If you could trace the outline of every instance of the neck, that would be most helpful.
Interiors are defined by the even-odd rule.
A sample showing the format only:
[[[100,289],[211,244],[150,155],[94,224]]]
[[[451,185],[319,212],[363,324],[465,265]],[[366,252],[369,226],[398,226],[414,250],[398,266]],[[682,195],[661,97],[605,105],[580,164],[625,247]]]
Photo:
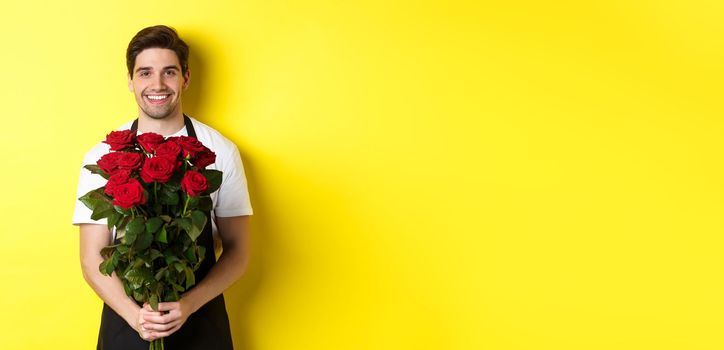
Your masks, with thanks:
[[[185,126],[183,113],[179,112],[162,119],[155,119],[148,116],[143,113],[139,113],[138,122],[138,133],[153,132],[159,134],[165,137],[176,133],[179,131]]]

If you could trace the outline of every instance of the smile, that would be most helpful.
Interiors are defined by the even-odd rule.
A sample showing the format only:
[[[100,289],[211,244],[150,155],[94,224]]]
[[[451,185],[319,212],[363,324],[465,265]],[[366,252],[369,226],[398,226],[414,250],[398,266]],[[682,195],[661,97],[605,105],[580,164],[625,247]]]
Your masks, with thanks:
[[[170,96],[171,95],[145,95],[146,98],[153,104],[161,104],[165,102]]]

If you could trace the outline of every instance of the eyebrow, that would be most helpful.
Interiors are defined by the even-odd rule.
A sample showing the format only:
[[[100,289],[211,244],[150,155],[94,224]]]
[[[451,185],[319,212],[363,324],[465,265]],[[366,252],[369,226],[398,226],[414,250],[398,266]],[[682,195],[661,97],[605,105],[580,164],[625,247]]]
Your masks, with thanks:
[[[179,67],[175,65],[170,65],[162,68],[162,71],[167,70],[173,70],[180,71]],[[147,71],[152,70],[152,67],[138,67],[135,71],[135,73],[138,73],[140,71]]]

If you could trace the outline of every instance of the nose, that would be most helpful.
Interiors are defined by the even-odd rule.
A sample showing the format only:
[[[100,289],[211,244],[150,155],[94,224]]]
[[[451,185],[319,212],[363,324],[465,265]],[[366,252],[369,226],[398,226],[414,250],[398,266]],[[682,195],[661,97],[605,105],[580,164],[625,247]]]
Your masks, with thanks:
[[[152,79],[150,88],[153,90],[163,90],[165,86],[164,83],[162,74],[156,74],[158,75],[154,75]]]

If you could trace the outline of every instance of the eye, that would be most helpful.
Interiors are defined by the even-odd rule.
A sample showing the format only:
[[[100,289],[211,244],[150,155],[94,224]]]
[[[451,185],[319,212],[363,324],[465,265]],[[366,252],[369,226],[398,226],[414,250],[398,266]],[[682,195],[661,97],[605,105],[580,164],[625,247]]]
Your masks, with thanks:
[[[167,72],[166,70],[166,75],[169,76],[175,76],[176,74],[177,73],[173,70],[168,70]]]
[[[150,75],[150,72],[148,71],[142,71],[137,74],[141,77],[146,77]]]

